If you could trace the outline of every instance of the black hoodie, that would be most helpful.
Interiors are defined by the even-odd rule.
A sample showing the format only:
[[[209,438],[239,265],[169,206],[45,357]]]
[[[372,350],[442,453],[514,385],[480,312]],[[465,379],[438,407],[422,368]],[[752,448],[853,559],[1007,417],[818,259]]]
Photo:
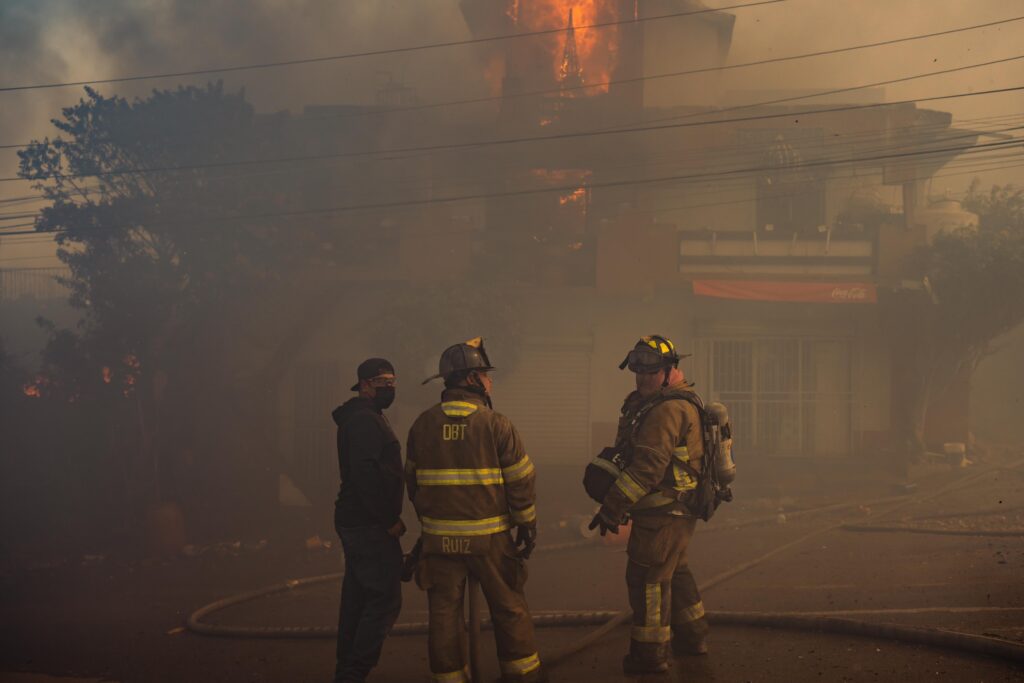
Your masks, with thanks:
[[[334,410],[332,416],[338,426],[337,441],[341,483],[335,511],[335,526],[345,528],[375,525],[388,529],[400,520],[404,487],[400,444],[386,419],[369,398],[355,397]]]

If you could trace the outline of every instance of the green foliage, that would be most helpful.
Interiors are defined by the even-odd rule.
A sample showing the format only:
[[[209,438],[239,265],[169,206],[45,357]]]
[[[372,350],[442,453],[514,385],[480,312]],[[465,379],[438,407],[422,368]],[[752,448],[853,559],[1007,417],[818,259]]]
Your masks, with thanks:
[[[266,214],[281,211],[281,187],[290,175],[246,168],[244,161],[281,155],[282,137],[273,120],[258,121],[243,92],[227,93],[220,84],[155,92],[131,102],[119,97],[106,97],[87,87],[85,97],[53,121],[58,137],[35,141],[20,153],[20,171],[50,201],[37,220],[36,230],[57,233],[60,258],[70,267],[71,304],[82,312],[82,321],[75,330],[49,329],[50,341],[43,358],[49,391],[65,402],[94,398],[126,404],[109,410],[134,415],[140,442],[127,448],[151,464],[187,449],[190,431],[210,413],[210,405],[223,397],[239,324],[294,264],[296,233]],[[165,464],[136,467],[154,478]],[[159,494],[159,480],[139,484]],[[223,166],[224,161],[243,162],[242,166]]]
[[[972,372],[989,352],[993,341],[1024,322],[1024,200],[1021,190],[1010,186],[996,186],[987,194],[978,193],[978,184],[973,183],[964,205],[979,215],[979,230],[964,229],[936,234],[931,244],[918,250],[910,259],[911,274],[924,282],[927,289],[901,309],[899,319],[892,322],[894,332],[913,340],[913,353],[907,361],[912,367],[908,424],[896,426],[907,430],[907,441],[914,450],[924,450],[924,422],[930,401],[943,392],[952,380],[964,371]]]
[[[217,166],[223,159],[244,160],[258,154],[265,136],[256,135],[252,110],[243,93],[225,94],[220,84],[153,92],[150,97],[130,103],[119,97],[107,98],[88,88],[86,98],[62,111],[62,118],[53,122],[62,136],[35,142],[20,153],[20,175],[33,180],[50,202],[37,223],[37,230],[57,232],[61,259],[70,266],[71,303],[85,312],[83,336],[91,342],[97,362],[114,363],[130,353],[143,359],[155,353],[154,345],[171,343],[169,336],[194,334],[206,320],[228,310],[268,277],[287,252],[287,241],[273,222],[239,220],[239,214],[256,214],[273,209],[271,179]]]
[[[964,208],[979,215],[980,231],[988,233],[995,232],[1024,233],[1024,188],[1019,188],[1012,185],[993,185],[987,194],[980,191],[980,181],[976,178],[971,184],[963,203]]]

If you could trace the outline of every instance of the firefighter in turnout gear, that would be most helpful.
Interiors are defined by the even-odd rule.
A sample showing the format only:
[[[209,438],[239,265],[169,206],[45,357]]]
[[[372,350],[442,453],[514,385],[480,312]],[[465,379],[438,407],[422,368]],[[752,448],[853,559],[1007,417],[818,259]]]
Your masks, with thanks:
[[[446,348],[440,360],[439,374],[427,380],[443,377],[446,385],[440,402],[420,415],[409,431],[405,471],[408,491],[422,526],[422,553],[417,570],[417,584],[427,592],[429,608],[429,658],[433,681],[440,683],[461,683],[469,680],[463,653],[463,598],[468,576],[478,580],[491,613],[503,682],[529,683],[545,680],[535,643],[534,628],[523,590],[527,575],[525,563],[536,543],[535,470],[511,421],[491,408],[489,371],[493,370],[480,338]]]
[[[690,391],[678,364],[680,357],[671,341],[661,336],[642,337],[620,366],[635,372],[637,389],[624,400],[616,442],[628,457],[628,463],[610,488],[590,528],[615,533],[628,514],[633,522],[627,548],[628,558],[626,580],[629,601],[633,612],[630,648],[622,666],[627,674],[656,673],[668,670],[668,644],[676,655],[706,654],[705,636],[708,630],[700,595],[687,563],[687,547],[695,530],[696,518],[686,506],[688,494],[696,488],[705,449],[698,408],[680,396]]]

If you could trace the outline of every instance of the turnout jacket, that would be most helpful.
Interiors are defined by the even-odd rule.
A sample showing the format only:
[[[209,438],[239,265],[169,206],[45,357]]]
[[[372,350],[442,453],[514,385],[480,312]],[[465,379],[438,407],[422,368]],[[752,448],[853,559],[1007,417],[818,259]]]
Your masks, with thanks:
[[[443,392],[441,402],[421,414],[413,424],[408,435],[405,471],[408,494],[420,519],[427,549],[433,547],[430,537],[468,538],[488,536],[506,531],[515,525],[536,525],[535,469],[515,428],[507,417],[488,408],[480,395],[462,389],[448,389]]]
[[[664,400],[649,410],[635,432],[632,422],[638,411],[651,401],[688,391],[688,384],[681,382],[661,389],[658,395],[646,399],[634,391],[625,400],[619,422],[616,443],[621,445],[629,462],[605,497],[602,506],[609,519],[620,520],[628,513],[678,513],[685,509],[681,502],[698,484],[694,475],[700,473],[704,454],[703,435],[698,411],[689,401],[681,399]]]
[[[402,511],[404,482],[402,470],[400,444],[383,413],[368,398],[354,397],[333,411],[332,416],[338,426],[337,443],[340,478],[340,488],[335,507],[335,525],[344,528],[378,525],[386,529],[398,523]]]

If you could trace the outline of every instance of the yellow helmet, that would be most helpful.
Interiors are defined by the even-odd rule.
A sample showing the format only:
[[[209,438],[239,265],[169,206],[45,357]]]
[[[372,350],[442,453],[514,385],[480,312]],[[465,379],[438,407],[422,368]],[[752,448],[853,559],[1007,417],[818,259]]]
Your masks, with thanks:
[[[644,374],[653,373],[668,367],[677,367],[680,359],[690,354],[681,355],[677,352],[673,343],[666,337],[659,335],[643,336],[636,344],[619,366],[620,370],[627,367],[633,372]]]

